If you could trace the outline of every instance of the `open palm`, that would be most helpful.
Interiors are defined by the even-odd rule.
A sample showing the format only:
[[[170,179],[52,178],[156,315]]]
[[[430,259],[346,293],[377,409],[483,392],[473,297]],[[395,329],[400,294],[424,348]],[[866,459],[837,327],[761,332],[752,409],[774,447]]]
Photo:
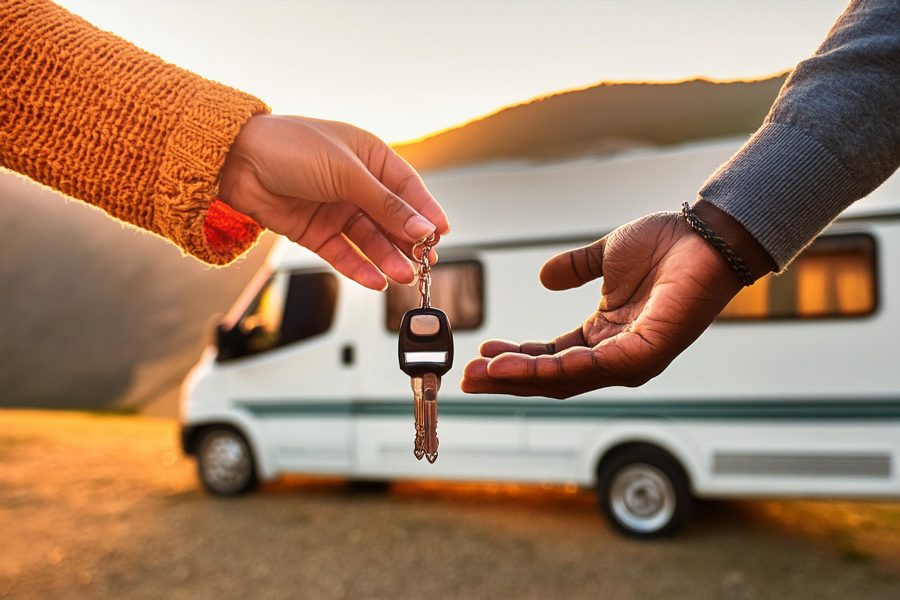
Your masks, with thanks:
[[[594,243],[553,257],[542,268],[540,278],[545,287],[554,290],[570,289],[603,276],[600,306],[581,325],[549,342],[488,340],[481,345],[480,356],[467,363],[461,385],[464,392],[507,394],[564,398],[595,389],[616,385],[634,387],[642,384],[660,373],[703,332],[740,288],[741,284],[722,258],[675,213],[656,213],[626,224]]]

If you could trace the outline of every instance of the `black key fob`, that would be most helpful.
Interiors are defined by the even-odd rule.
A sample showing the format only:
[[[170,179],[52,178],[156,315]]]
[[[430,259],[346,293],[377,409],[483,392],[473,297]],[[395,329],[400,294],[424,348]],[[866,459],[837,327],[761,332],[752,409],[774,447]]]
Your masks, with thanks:
[[[447,315],[441,310],[429,307],[412,309],[405,313],[401,322],[399,336],[398,353],[400,369],[410,377],[416,377],[429,372],[442,377],[453,365],[453,340],[451,327]]]

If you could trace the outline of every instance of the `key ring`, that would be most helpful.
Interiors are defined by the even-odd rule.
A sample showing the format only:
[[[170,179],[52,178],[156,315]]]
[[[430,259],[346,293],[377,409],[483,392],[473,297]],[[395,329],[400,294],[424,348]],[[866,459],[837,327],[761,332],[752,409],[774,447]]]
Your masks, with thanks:
[[[434,233],[429,236],[421,239],[414,244],[412,250],[413,259],[428,268],[430,268],[430,252],[433,248],[436,238]],[[417,259],[415,256],[415,250],[420,247],[424,248],[423,249],[422,259]]]
[[[431,274],[430,253],[434,244],[436,239],[434,233],[428,237],[422,239],[415,243],[412,250],[413,258],[419,265],[417,275],[419,279],[419,292],[422,297],[421,308],[430,308],[431,292]],[[418,247],[422,247],[422,259],[415,259],[415,252]]]

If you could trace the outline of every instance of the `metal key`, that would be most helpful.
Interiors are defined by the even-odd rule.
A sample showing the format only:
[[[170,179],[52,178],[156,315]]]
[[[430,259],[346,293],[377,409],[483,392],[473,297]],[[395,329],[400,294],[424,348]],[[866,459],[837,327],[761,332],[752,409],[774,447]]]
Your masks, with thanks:
[[[414,453],[415,457],[420,460],[424,455],[424,418],[423,377],[412,376],[410,380],[414,396],[414,422],[415,426]]]
[[[430,287],[431,283],[429,255],[432,239],[416,244],[422,248],[419,271],[419,288],[422,298],[421,306],[406,312],[401,322],[398,349],[398,356],[401,370],[410,376],[414,399],[415,435],[414,454],[418,460],[424,456],[431,464],[436,460],[438,452],[437,423],[437,399],[441,377],[452,367],[453,355],[453,343],[450,323],[445,313],[430,306]]]
[[[437,423],[437,400],[441,377],[452,367],[453,355],[452,333],[449,321],[443,311],[430,307],[411,309],[405,314],[401,323],[398,351],[398,357],[401,370],[411,377],[411,385],[414,396],[414,410],[416,431],[414,453],[420,460],[424,455],[431,463],[436,459],[438,444],[436,431]]]
[[[438,452],[437,421],[437,394],[440,387],[440,377],[432,373],[426,373],[423,377],[423,397],[424,425],[423,440],[425,457],[432,463],[436,460]]]

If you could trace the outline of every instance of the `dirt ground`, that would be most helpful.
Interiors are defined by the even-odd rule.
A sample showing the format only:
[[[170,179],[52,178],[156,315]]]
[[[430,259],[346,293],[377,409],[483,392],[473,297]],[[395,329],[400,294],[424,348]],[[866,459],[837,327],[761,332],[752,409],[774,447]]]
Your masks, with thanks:
[[[291,478],[239,499],[215,499],[200,492],[191,462],[179,454],[175,421],[146,417],[0,410],[0,597],[7,598],[536,598],[786,598],[801,599],[900,598],[900,504],[816,502],[723,502],[702,504],[694,524],[678,539],[646,543],[619,538],[597,517],[592,493],[575,488],[482,484],[398,483],[386,492],[362,492],[339,480]]]

